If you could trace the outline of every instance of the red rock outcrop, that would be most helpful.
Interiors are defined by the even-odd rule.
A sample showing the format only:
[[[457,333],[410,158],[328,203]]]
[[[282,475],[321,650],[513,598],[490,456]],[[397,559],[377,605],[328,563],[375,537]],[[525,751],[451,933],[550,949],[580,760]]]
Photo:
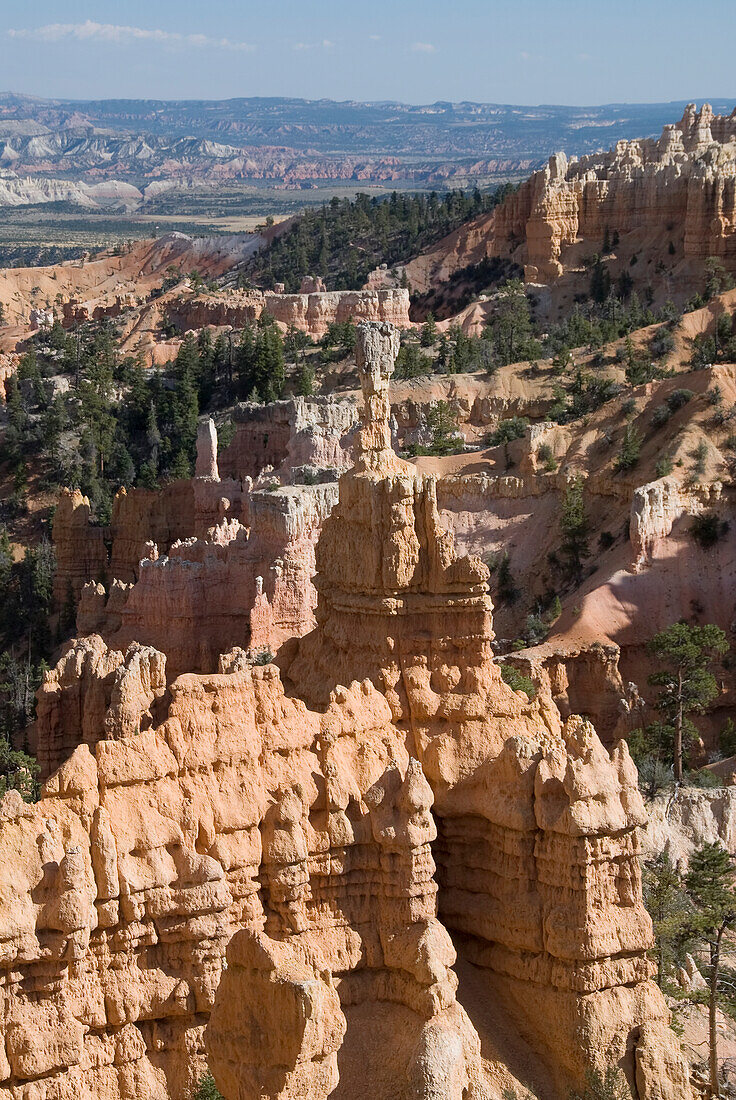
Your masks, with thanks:
[[[587,1069],[617,1066],[637,1100],[689,1100],[689,1085],[663,999],[650,979],[651,924],[641,902],[637,827],[644,818],[634,770],[623,743],[609,757],[589,723],[573,716],[563,725],[548,694],[531,703],[504,683],[492,656],[487,570],[477,559],[458,558],[439,520],[434,479],[402,462],[391,452],[388,389],[397,339],[388,326],[365,326],[358,337],[365,406],[355,469],[341,477],[339,503],[324,525],[317,552],[319,602],[316,629],[281,652],[279,666],[250,667],[240,652],[223,655],[217,675],[181,675],[162,692],[163,662],[148,648],[110,654],[98,639],[77,642],[40,689],[38,739],[68,723],[84,734],[71,756],[47,782],[38,806],[24,806],[13,791],[3,799],[0,826],[0,876],[5,930],[0,964],[6,972],[2,1078],[7,1088],[45,1100],[78,1096],[184,1096],[202,1068],[204,1026],[210,1066],[227,1100],[263,1098],[356,1100],[369,1082],[375,1100],[479,1100],[532,1081],[540,1100],[554,1100],[582,1083]],[[492,1017],[506,1019],[525,1043],[523,1059],[495,1053]],[[454,968],[457,951],[464,975],[475,975],[481,995],[463,1007]]]
[[[306,290],[298,294],[288,294],[257,290],[239,291],[201,296],[183,296],[167,302],[167,318],[182,331],[210,326],[226,326],[241,328],[260,317],[262,313],[269,313],[284,330],[292,326],[316,338],[323,336],[332,322],[373,320],[390,322],[401,328],[409,328],[409,290],[402,288],[393,289],[345,291]]]
[[[129,250],[116,253],[104,253],[92,259],[84,258],[46,267],[8,268],[0,271],[0,299],[9,322],[27,323],[33,304],[74,300],[66,315],[69,323],[79,319],[118,314],[123,305],[147,298],[152,290],[158,290],[167,271],[172,265],[183,272],[195,269],[203,276],[214,277],[230,269],[258,246],[260,239],[255,233],[228,237],[194,238],[175,232],[153,240],[138,241]]]
[[[284,482],[291,482],[301,466],[339,471],[349,468],[352,461],[352,437],[357,419],[357,403],[353,394],[339,399],[331,395],[310,398],[296,397],[261,405],[247,403],[234,407],[233,418],[236,428],[234,438],[218,459],[221,473],[232,478],[259,478],[269,466]]]
[[[185,671],[215,671],[220,654],[236,646],[275,650],[288,638],[301,636],[313,627],[316,593],[312,581],[315,565],[315,546],[321,526],[337,499],[337,483],[295,486],[277,484],[251,493],[249,479],[219,479],[216,430],[210,420],[200,424],[196,478],[169,484],[161,490],[121,490],[115,498],[110,529],[89,525],[89,504],[79,493],[63,492],[53,531],[59,559],[54,592],[61,607],[72,593],[78,602],[77,627],[80,633],[99,633],[123,652],[134,640],[164,651],[173,676]],[[343,466],[350,441],[339,432],[354,416],[354,405],[326,402],[316,405],[326,413],[323,426],[313,424],[299,400],[280,404],[296,412],[283,473],[291,473],[290,460],[337,458]],[[238,467],[244,439],[236,435],[235,449],[224,456],[226,466]],[[250,640],[253,610],[257,625],[255,642]]]
[[[684,255],[702,260],[714,254],[736,266],[736,115],[715,118],[708,103],[698,112],[690,104],[677,126],[666,126],[660,139],[618,143],[608,154],[569,161],[561,153],[551,159],[547,169],[532,176],[497,219],[498,242],[508,245],[522,228],[526,239],[526,279],[545,283],[562,273],[561,257],[565,247],[577,239],[602,240],[607,227],[614,227],[621,234],[636,230],[660,232],[669,222],[684,239]]]
[[[569,252],[576,243],[585,241],[588,253],[600,251],[605,234],[633,235],[630,241],[622,243],[628,269],[629,258],[643,247],[651,253],[660,250],[665,261],[670,240],[677,258],[687,266],[687,294],[692,294],[693,265],[718,255],[731,270],[736,270],[736,114],[715,117],[708,103],[699,111],[690,103],[678,124],[666,126],[660,138],[618,142],[609,152],[568,159],[563,152],[552,156],[547,167],[535,173],[491,214],[471,222],[407,265],[407,277],[414,288],[422,292],[449,278],[458,269],[487,257],[508,258],[523,266],[528,283],[553,283],[565,271],[569,253],[571,267],[581,267],[582,252]],[[679,293],[677,271],[670,282],[669,293]]]
[[[121,488],[115,496],[110,527],[101,527],[90,524],[90,502],[78,491],[62,490],[54,518],[52,535],[57,557],[57,568],[54,581],[54,596],[59,606],[67,599],[70,587],[76,603],[85,584],[103,578],[129,583],[137,580],[141,558],[148,557],[147,544],[154,543],[162,553],[176,541],[194,537],[204,537],[210,528],[226,519],[247,519],[247,498],[249,489],[238,479],[228,478],[220,479],[217,470],[216,442],[214,454],[210,427],[205,423],[198,439],[197,469],[205,471],[194,478],[171,482],[159,490]]]
[[[54,580],[54,596],[57,606],[62,606],[69,598],[70,592],[76,602],[84,584],[91,580],[97,580],[105,574],[108,563],[108,553],[105,541],[105,529],[90,525],[90,502],[77,490],[62,490],[54,514],[52,534],[57,564]]]
[[[236,646],[274,651],[287,639],[303,635],[313,627],[316,594],[312,581],[315,568],[315,545],[323,523],[337,499],[337,487],[334,483],[314,486],[289,486],[252,493],[249,500],[250,529],[226,523],[210,530],[207,537],[175,542],[164,556],[142,561],[138,581],[128,592],[120,614],[120,629],[111,635],[111,644],[124,647],[134,639],[163,650],[174,675],[188,670],[215,671],[220,654]],[[251,617],[258,602],[256,639],[251,639]]]

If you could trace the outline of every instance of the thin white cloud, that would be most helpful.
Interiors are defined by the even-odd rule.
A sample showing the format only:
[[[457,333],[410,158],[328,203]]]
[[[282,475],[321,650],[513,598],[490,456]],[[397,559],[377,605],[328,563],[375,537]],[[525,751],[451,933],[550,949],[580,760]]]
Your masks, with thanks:
[[[88,20],[83,23],[61,23],[47,24],[33,28],[8,29],[7,35],[14,39],[27,39],[46,42],[57,42],[71,39],[82,42],[103,42],[120,45],[127,45],[145,42],[171,47],[187,47],[203,49],[219,49],[239,51],[249,51],[255,48],[251,44],[226,38],[215,38],[202,34],[183,34],[176,32],[125,25],[99,23]]]
[[[382,36],[378,34],[371,34],[368,36],[370,41],[376,42],[381,40]]]
[[[530,60],[531,56],[530,52],[525,51],[521,51],[519,55],[520,59],[526,61]]]
[[[328,39],[324,39],[318,42],[298,42],[293,45],[292,49],[299,51],[305,51],[319,49],[324,49],[328,50],[334,48],[335,44],[334,42]]]
[[[436,48],[432,43],[417,41],[412,44],[410,48],[414,52],[431,54],[436,52]]]

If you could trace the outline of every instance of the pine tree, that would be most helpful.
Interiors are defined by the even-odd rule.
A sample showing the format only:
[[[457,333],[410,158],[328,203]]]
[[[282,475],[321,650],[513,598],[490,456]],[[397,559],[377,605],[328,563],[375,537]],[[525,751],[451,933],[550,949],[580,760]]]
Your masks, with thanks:
[[[589,556],[588,536],[589,524],[583,494],[583,478],[577,477],[568,484],[563,497],[560,521],[560,530],[563,538],[561,549],[568,560],[568,565],[574,580],[577,584],[582,576],[582,560]]]
[[[149,450],[149,457],[146,463],[152,471],[154,482],[158,471],[159,455],[162,440],[157,421],[156,408],[154,402],[150,400],[146,422],[146,439]]]
[[[734,885],[734,868],[732,858],[719,842],[705,844],[693,853],[685,881],[688,895],[695,909],[694,931],[708,947],[710,955],[709,992],[709,1063],[711,1096],[720,1097],[720,1087],[717,1044],[718,1038],[717,1026],[718,984],[722,950],[724,938],[736,922],[736,891]]]
[[[701,712],[718,696],[718,687],[715,677],[709,667],[716,656],[725,654],[729,648],[725,633],[713,623],[697,627],[681,621],[672,625],[654,636],[648,644],[649,653],[665,667],[649,676],[649,683],[660,688],[656,705],[666,716],[674,728],[673,760],[675,782],[681,783],[683,775],[683,742],[687,730],[688,714]]]
[[[227,372],[229,357],[229,344],[228,339],[222,331],[216,338],[213,350],[213,373],[215,381],[219,381]]]
[[[437,338],[437,327],[432,313],[429,313],[421,330],[420,337],[420,345],[425,348],[433,346]]]
[[[211,333],[207,327],[200,331],[197,341],[198,351],[198,396],[200,408],[205,407],[208,403],[212,394],[214,383],[214,350]]]
[[[637,465],[639,458],[642,440],[641,434],[632,423],[627,423],[624,429],[620,451],[614,463],[614,469],[617,471],[623,471],[628,470]]]
[[[61,640],[71,636],[75,628],[76,622],[76,603],[72,586],[71,581],[69,579],[64,602],[59,613],[59,634]]]
[[[609,294],[611,286],[611,278],[609,270],[602,262],[599,256],[596,258],[591,277],[590,288],[590,297],[599,304],[604,303]]]
[[[513,363],[520,358],[531,333],[531,312],[523,284],[518,278],[507,282],[501,289],[500,300],[494,326],[494,331],[497,337],[497,347],[503,363]]]
[[[248,325],[243,329],[235,358],[235,368],[238,384],[238,392],[241,397],[249,393],[256,384],[256,331],[253,325]]]
[[[660,988],[666,989],[668,977],[684,952],[692,917],[692,908],[679,875],[668,854],[664,851],[645,864],[643,874],[643,893],[645,905],[652,919],[655,942],[654,952],[657,963],[657,982]]]
[[[674,727],[668,722],[653,722],[642,728],[633,729],[629,735],[628,742],[630,753],[640,772],[640,780],[648,774],[648,798],[653,799],[659,787],[666,785],[669,776],[664,770],[672,767],[674,760]],[[683,737],[688,742],[690,731],[695,730],[691,723],[686,725]]]
[[[137,483],[138,487],[149,489],[156,489],[158,486],[156,467],[151,460],[147,460],[142,463],[138,474]]]
[[[302,362],[297,374],[296,383],[296,391],[298,395],[305,397],[312,396],[314,392],[315,378],[314,371],[310,365],[306,362]]]
[[[223,1100],[223,1099],[217,1088],[212,1074],[208,1072],[199,1079],[197,1089],[194,1095],[194,1100]]]

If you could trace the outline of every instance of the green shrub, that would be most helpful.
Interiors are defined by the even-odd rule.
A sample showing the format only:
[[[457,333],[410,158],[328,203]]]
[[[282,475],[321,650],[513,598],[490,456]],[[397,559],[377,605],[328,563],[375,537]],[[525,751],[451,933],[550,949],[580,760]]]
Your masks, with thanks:
[[[672,414],[667,404],[663,403],[655,407],[651,419],[651,423],[654,428],[662,427],[670,418]]]
[[[664,404],[658,406],[654,411],[652,418],[652,424],[656,427],[660,426],[664,423],[678,410],[683,407],[691,400],[694,395],[692,391],[686,388],[678,388],[670,393],[665,399]]]
[[[193,1096],[193,1100],[224,1100],[217,1088],[214,1079],[209,1071],[199,1079],[197,1088]]]
[[[531,612],[526,619],[523,633],[527,646],[535,646],[541,644],[546,638],[549,632],[549,626],[541,614],[537,612]]]
[[[684,779],[684,784],[687,786],[706,789],[713,789],[723,786],[723,780],[716,774],[706,769],[700,769],[695,771],[687,772]]]
[[[642,436],[633,424],[627,424],[624,430],[620,451],[614,463],[614,471],[625,471],[631,469],[637,465],[639,459],[642,440]]]
[[[401,346],[396,361],[394,375],[398,380],[409,379],[432,374],[434,368],[434,363],[431,357],[421,352],[415,344],[408,343]]]
[[[690,533],[697,543],[705,550],[711,549],[727,532],[729,528],[729,522],[720,519],[715,513],[704,513],[694,517],[690,529]]]
[[[488,567],[492,575],[496,573],[497,585],[497,595],[499,599],[509,603],[515,602],[520,595],[520,591],[515,584],[510,564],[510,555],[504,551],[497,555],[491,555],[485,559],[485,563]]]
[[[666,326],[662,326],[653,336],[650,341],[650,352],[655,359],[660,359],[665,357],[671,353],[675,347],[675,338],[670,328]]]
[[[524,436],[529,425],[528,419],[521,417],[514,417],[500,421],[496,429],[488,434],[487,439],[487,444],[491,447],[509,443]]]
[[[672,413],[690,402],[694,395],[693,391],[687,388],[677,388],[668,395],[665,400]]]
[[[555,457],[551,445],[542,442],[537,449],[536,454],[537,460],[542,466],[545,471],[550,472],[554,472],[557,468],[557,461]]]
[[[706,459],[708,455],[708,446],[705,440],[701,439],[696,448],[691,452],[691,456],[694,460],[692,471],[695,476],[704,476],[706,468]]]
[[[652,798],[656,795],[657,791],[671,787],[674,783],[672,766],[668,766],[651,754],[645,754],[636,761],[639,779],[639,788],[647,797]]]
[[[736,755],[736,725],[731,718],[728,718],[719,735],[719,748],[724,757],[730,757]]]
[[[623,1073],[616,1067],[611,1066],[607,1068],[603,1075],[594,1070],[589,1070],[586,1074],[586,1086],[583,1092],[572,1092],[569,1100],[630,1100],[631,1093]]]
[[[532,680],[523,674],[514,665],[501,662],[500,665],[501,674],[505,683],[515,691],[521,690],[526,693],[530,701],[534,699],[536,695],[536,688]]]

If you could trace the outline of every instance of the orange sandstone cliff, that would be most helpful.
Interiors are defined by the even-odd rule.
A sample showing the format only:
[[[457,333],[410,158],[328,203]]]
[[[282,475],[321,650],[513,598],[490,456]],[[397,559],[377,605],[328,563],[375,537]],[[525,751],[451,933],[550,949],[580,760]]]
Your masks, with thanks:
[[[526,282],[549,285],[567,271],[578,271],[587,282],[583,254],[600,253],[607,230],[618,237],[608,264],[614,274],[625,269],[635,280],[652,275],[631,265],[638,257],[657,258],[669,266],[666,296],[691,297],[694,279],[708,256],[719,256],[730,270],[736,271],[736,114],[715,117],[708,103],[699,111],[690,103],[678,124],[666,126],[660,138],[618,142],[609,152],[568,159],[563,152],[552,156],[547,167],[532,174],[523,185],[491,214],[469,223],[408,264],[405,271],[413,289],[425,292],[448,278],[457,270],[488,257],[508,258],[523,266]]]
[[[686,1071],[646,954],[653,933],[641,898],[637,831],[645,816],[625,744],[608,754],[588,722],[573,716],[563,724],[549,695],[532,703],[505,685],[492,656],[487,570],[477,559],[456,557],[452,536],[440,527],[434,478],[398,460],[390,448],[388,386],[398,342],[390,325],[360,327],[358,355],[365,402],[355,467],[341,477],[339,503],[324,524],[317,550],[317,626],[281,648],[276,665],[252,666],[240,648],[221,655],[218,672],[167,679],[164,655],[137,643],[117,652],[95,635],[73,643],[39,693],[38,737],[49,742],[73,729],[78,746],[46,783],[39,804],[27,807],[13,791],[0,803],[0,877],[4,982],[0,1079],[10,1095],[41,1100],[72,1097],[184,1096],[203,1068],[203,1050],[226,1099],[357,1100],[369,1085],[376,1100],[501,1100],[504,1090],[529,1087],[543,1100],[555,1100],[583,1082],[587,1071],[614,1065],[638,1100],[689,1099]]]

